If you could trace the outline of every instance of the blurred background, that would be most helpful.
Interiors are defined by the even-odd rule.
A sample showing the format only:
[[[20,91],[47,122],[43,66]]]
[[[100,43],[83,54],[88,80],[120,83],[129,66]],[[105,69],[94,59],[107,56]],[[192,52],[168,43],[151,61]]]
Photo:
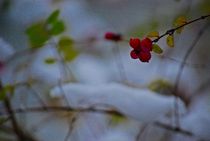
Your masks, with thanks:
[[[164,50],[162,54],[152,53],[152,58],[148,64],[130,58],[129,38],[134,37],[145,38],[151,31],[158,31],[160,36],[173,27],[174,22],[178,17],[183,16],[189,21],[210,14],[210,0],[204,0],[0,0],[0,77],[2,90],[7,88],[6,100],[0,96],[0,141],[62,141],[114,141],[118,140],[125,141],[157,141],[161,140],[170,141],[183,140],[187,141],[210,140],[210,78],[209,73],[210,67],[209,46],[210,27],[209,17],[188,25],[184,28],[181,34],[174,34],[174,48],[168,47],[165,36],[156,43]],[[33,48],[30,42],[30,35],[27,31],[31,26],[44,21],[57,9],[59,10],[59,17],[65,25],[65,29],[60,35],[52,36],[41,47]],[[62,37],[68,37],[72,48],[69,53],[72,59],[65,61],[65,53],[61,55],[58,48]],[[114,42],[103,39],[106,32],[112,32],[121,34],[124,40],[119,42]],[[180,130],[175,130],[176,112],[177,108],[174,107],[174,100],[178,107]],[[110,114],[107,110],[113,110],[122,114]],[[7,100],[13,111],[8,112],[8,105]],[[90,109],[100,109],[101,113]],[[12,95],[9,94],[12,86]],[[178,95],[178,100],[173,95]],[[33,110],[34,106],[38,109]],[[80,110],[84,108],[89,110]]]

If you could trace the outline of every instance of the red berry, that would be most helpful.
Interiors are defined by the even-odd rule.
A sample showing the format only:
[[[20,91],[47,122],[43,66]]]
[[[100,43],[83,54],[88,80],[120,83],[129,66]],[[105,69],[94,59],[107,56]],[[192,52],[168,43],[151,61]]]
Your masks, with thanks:
[[[140,50],[141,44],[141,42],[139,38],[130,38],[130,39],[129,43],[132,48],[136,50]]]
[[[134,50],[133,49],[130,53],[131,58],[134,59],[135,59],[139,58],[138,53],[138,52]]]
[[[119,34],[117,34],[112,32],[109,32],[105,33],[105,34],[104,38],[108,40],[117,41],[118,41],[122,40],[122,36]]]
[[[145,62],[149,62],[149,61],[151,58],[151,53],[149,52],[145,52],[141,51],[139,55],[139,57],[140,61]]]
[[[145,38],[145,39],[141,41],[141,50],[145,52],[153,51],[152,50],[152,42],[149,38]]]

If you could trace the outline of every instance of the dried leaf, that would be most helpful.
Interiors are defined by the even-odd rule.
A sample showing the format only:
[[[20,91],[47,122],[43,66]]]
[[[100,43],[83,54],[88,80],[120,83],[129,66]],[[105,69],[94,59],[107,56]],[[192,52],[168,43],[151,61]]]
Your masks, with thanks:
[[[172,48],[174,47],[174,39],[173,35],[168,35],[167,39],[166,40],[168,46]]]

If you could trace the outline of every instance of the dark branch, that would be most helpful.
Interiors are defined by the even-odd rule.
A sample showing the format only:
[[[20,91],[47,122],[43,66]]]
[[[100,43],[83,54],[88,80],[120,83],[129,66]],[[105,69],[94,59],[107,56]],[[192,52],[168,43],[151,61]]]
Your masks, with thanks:
[[[127,116],[122,113],[115,110],[113,110],[97,109],[90,107],[92,108],[78,108],[64,107],[60,107],[53,106],[49,107],[33,107],[25,109],[13,109],[13,112],[17,114],[23,113],[38,112],[54,112],[58,111],[69,112],[86,112],[97,113],[106,114],[122,116]],[[202,139],[198,137],[192,133],[188,131],[184,130],[180,128],[176,128],[170,125],[158,122],[154,122],[153,125],[163,128],[167,130],[169,130],[175,133],[181,134],[187,136],[195,138],[199,138],[199,141],[210,141],[210,140],[208,140]],[[5,114],[0,112],[0,115],[5,115]]]
[[[177,30],[183,27],[198,21],[203,20],[209,17],[210,17],[210,14],[204,16],[202,16],[198,18],[185,23],[185,24],[182,25],[168,30],[163,34],[161,35],[157,38],[152,41],[154,43],[158,42],[160,39],[167,35],[171,35],[172,34]]]

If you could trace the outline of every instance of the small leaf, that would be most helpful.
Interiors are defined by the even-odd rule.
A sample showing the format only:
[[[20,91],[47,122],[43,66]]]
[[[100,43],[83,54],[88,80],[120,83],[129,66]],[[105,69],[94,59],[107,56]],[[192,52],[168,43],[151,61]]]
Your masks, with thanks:
[[[152,51],[158,54],[164,53],[163,52],[162,48],[158,47],[160,46],[156,44],[153,44],[152,49]]]
[[[54,58],[46,58],[45,61],[46,64],[54,64],[56,61],[56,59]]]
[[[28,35],[30,42],[30,43],[33,48],[37,48],[42,47],[45,42],[50,38],[50,35],[46,29],[43,23],[38,23],[31,25],[28,29],[27,27],[26,34]]]
[[[180,16],[176,18],[174,22],[174,27],[178,27],[183,25],[187,23],[187,20],[185,16]],[[176,33],[179,33],[179,35],[182,31],[184,27],[182,27],[178,29],[177,28]]]
[[[63,21],[58,21],[54,22],[49,30],[50,32],[50,34],[55,35],[57,35],[65,31],[65,25]]]
[[[66,61],[71,61],[77,57],[78,53],[73,47],[74,43],[72,39],[68,37],[63,37],[59,40],[58,47],[58,51],[63,54],[65,62]]]
[[[52,24],[56,22],[58,19],[58,15],[59,17],[60,11],[58,10],[54,10],[56,11],[52,12],[52,14],[48,17],[47,22],[48,24]]]
[[[158,31],[155,31],[151,32],[146,36],[151,38],[155,37],[159,37],[159,32]]]
[[[174,47],[174,39],[173,35],[168,35],[167,39],[166,40],[168,46],[172,48]]]

